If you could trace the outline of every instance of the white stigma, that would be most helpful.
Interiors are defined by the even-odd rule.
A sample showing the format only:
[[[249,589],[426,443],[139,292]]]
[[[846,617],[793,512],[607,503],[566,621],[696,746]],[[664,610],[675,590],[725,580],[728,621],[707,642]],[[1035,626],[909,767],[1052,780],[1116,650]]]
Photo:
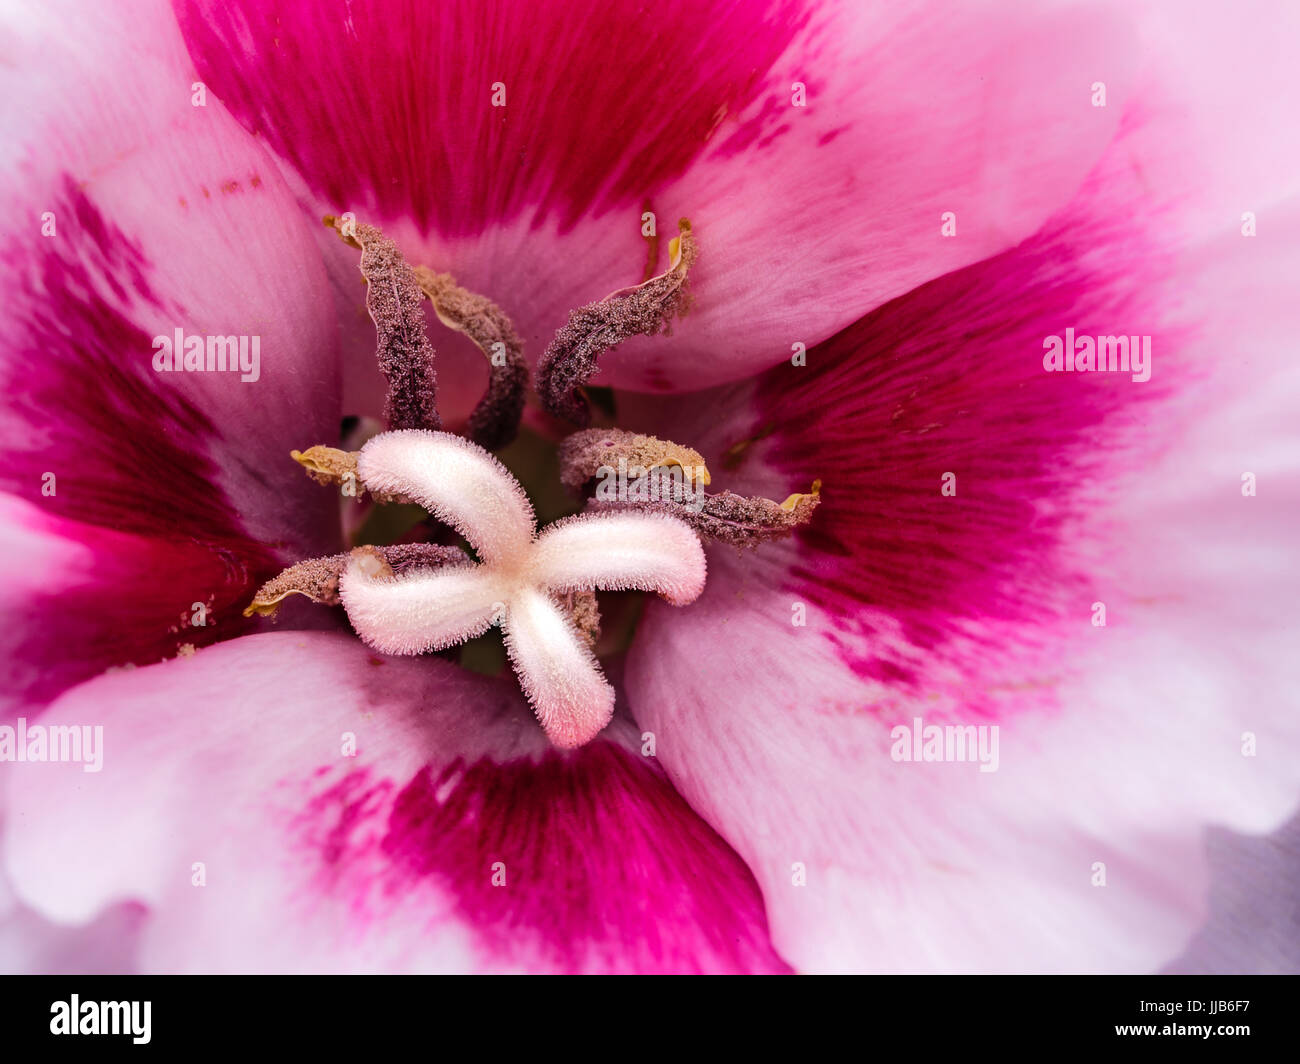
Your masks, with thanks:
[[[614,692],[557,596],[572,591],[636,589],[656,592],[678,606],[694,601],[703,589],[707,567],[699,538],[684,522],[665,514],[624,512],[580,515],[555,523],[538,534],[534,512],[520,484],[491,454],[464,438],[446,433],[412,429],[385,433],[371,439],[361,450],[356,471],[369,491],[409,496],[456,530],[473,546],[482,561],[384,578],[366,569],[363,557],[353,557],[340,579],[340,596],[354,629],[369,646],[388,654],[415,654],[456,645],[500,623],[511,662],[543,728],[554,745],[569,748],[585,744],[607,724],[614,709]]]

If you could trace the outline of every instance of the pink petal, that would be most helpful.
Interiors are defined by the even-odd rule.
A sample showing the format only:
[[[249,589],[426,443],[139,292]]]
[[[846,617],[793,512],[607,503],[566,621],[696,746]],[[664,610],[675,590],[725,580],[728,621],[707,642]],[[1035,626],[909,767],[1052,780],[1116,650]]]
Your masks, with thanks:
[[[7,190],[5,276],[11,311],[5,317],[7,482],[15,493],[40,499],[40,470],[60,473],[59,512],[81,520],[153,531],[164,521],[229,522],[211,488],[231,500],[256,539],[321,545],[332,500],[309,488],[286,450],[337,435],[338,389],[331,322],[318,313],[326,282],[310,234],[265,152],[237,128],[218,101],[192,106],[188,62],[177,32],[158,12],[136,11],[129,36],[103,11],[66,17],[55,12],[18,32],[2,77],[31,103],[6,147],[17,160]],[[158,373],[152,368],[154,335],[171,336],[177,327],[192,335],[260,335],[260,373],[256,382],[242,382],[238,373]],[[41,233],[42,212],[54,214],[55,235]]]
[[[1300,790],[1296,656],[1289,650],[1299,587],[1291,557],[1300,498],[1300,441],[1294,415],[1300,389],[1291,350],[1300,322],[1293,291],[1300,217],[1273,212],[1268,235],[1243,240],[1235,218],[1222,218],[1215,246],[1189,251],[1171,242],[1209,226],[1193,202],[1153,203],[1137,142],[1121,142],[1072,207],[1020,248],[916,290],[808,353],[808,366],[775,369],[755,385],[657,405],[661,417],[637,426],[701,450],[719,483],[776,496],[823,477],[822,504],[805,536],[744,558],[715,550],[705,595],[688,611],[649,606],[627,665],[629,703],[685,797],[746,857],[763,887],[778,949],[800,968],[896,971],[1142,971],[1172,961],[1206,913],[1203,826],[1270,831],[1294,810]],[[1147,384],[1116,374],[1046,374],[1043,339],[1069,327],[1085,334],[1152,334],[1153,371]],[[999,726],[1000,767],[894,761],[892,727],[914,722]],[[1259,475],[1258,498],[1241,494],[1245,471]],[[1109,610],[1105,628],[1091,624],[1097,601]],[[946,472],[956,473],[956,496],[940,493]],[[1098,861],[1106,866],[1106,887],[1093,885]]]
[[[427,971],[431,970],[768,971],[783,968],[768,946],[758,891],[743,864],[677,797],[624,721],[604,739],[566,756],[550,750],[510,685],[464,672],[441,660],[377,659],[351,637],[313,633],[273,633],[222,644],[187,660],[100,679],[72,692],[50,710],[46,723],[101,723],[106,731],[102,772],[61,764],[12,764],[3,776],[12,817],[5,840],[5,866],[21,901],[60,923],[87,921],[116,900],[131,899],[148,906],[138,961],[143,971]],[[193,886],[194,862],[205,863],[206,887]],[[350,734],[356,738],[356,757],[339,756]]]
[[[1204,221],[1216,225],[1239,219],[1243,210],[1263,211],[1300,193],[1295,139],[1279,133],[1290,129],[1300,103],[1300,72],[1296,71],[1294,42],[1300,34],[1300,8],[1283,0],[1247,0],[1227,7],[1212,0],[1152,0],[1134,8],[1140,24],[1143,51],[1161,75],[1146,94],[1166,105],[1165,117],[1180,117],[1178,128],[1165,122],[1166,149],[1160,170],[1152,169],[1150,155],[1142,161],[1153,188],[1191,186],[1205,205]],[[1202,77],[1208,64],[1216,69],[1215,79]]]
[[[639,280],[648,255],[641,214],[652,209],[662,237],[682,214],[695,221],[704,248],[696,278],[697,305],[672,341],[638,341],[610,362],[609,379],[630,386],[678,390],[742,376],[783,359],[794,341],[812,345],[879,303],[925,280],[1017,243],[1068,198],[1113,132],[1129,76],[1130,42],[1104,15],[993,8],[955,11],[950,4],[883,5],[675,0],[648,10],[636,3],[456,3],[393,9],[379,0],[263,6],[196,1],[176,4],[194,62],[232,110],[295,170],[313,209],[350,209],[384,223],[411,258],[453,271],[463,285],[490,295],[510,313],[535,358],[571,309]],[[1090,84],[1108,82],[1109,107],[1092,108]],[[939,236],[943,211],[957,212],[958,237]],[[793,106],[795,81],[806,86],[807,107]],[[492,106],[495,86],[504,85],[505,107]]]
[[[0,870],[0,972],[9,975],[44,974],[113,974],[133,971],[136,940],[145,913],[139,905],[120,905],[106,911],[87,926],[72,928],[49,921],[14,897],[10,886]]]
[[[175,656],[183,645],[202,646],[253,627],[241,615],[260,571],[273,571],[276,562],[270,552],[243,541],[232,542],[224,552],[191,540],[137,535],[61,519],[36,504],[0,494],[0,611],[6,622],[0,629],[0,722],[20,711],[31,713],[72,686],[115,666],[151,664]]]
[[[87,927],[69,928],[46,920],[25,906],[20,906],[10,913],[0,916],[0,971],[6,975],[119,974],[133,972],[133,942],[143,915],[137,906],[119,906],[107,911]]]
[[[704,586],[707,565],[698,537],[685,523],[673,517],[653,513],[601,514],[578,515],[549,526],[540,536],[531,561],[536,580],[555,591],[634,589],[658,593],[677,606],[695,601]]]
[[[133,9],[129,34],[110,11],[55,5],[29,10],[7,36],[0,93],[26,102],[5,133],[8,157],[0,280],[8,297],[0,328],[2,491],[17,499],[5,511],[26,514],[8,535],[29,542],[36,531],[58,537],[45,556],[51,570],[21,576],[45,601],[24,601],[22,638],[38,650],[22,664],[45,671],[41,681],[79,679],[110,663],[158,659],[160,644],[201,643],[242,630],[238,599],[291,560],[328,551],[338,541],[337,497],[311,483],[288,457],[288,450],[338,436],[338,357],[331,321],[319,313],[327,282],[313,240],[273,162],[211,96],[205,108],[190,104],[194,74],[167,9]],[[154,336],[173,337],[178,327],[186,334],[259,337],[258,380],[243,382],[238,372],[164,373],[153,370]],[[178,636],[180,618],[196,600],[214,606],[210,625]],[[53,596],[71,590],[58,607]]]

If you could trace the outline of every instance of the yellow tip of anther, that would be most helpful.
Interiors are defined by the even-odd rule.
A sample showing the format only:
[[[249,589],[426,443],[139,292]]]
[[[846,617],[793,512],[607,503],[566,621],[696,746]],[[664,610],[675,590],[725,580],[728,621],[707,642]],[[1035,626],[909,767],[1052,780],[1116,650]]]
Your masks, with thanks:
[[[780,505],[780,509],[787,512],[792,511],[805,499],[811,499],[815,500],[819,497],[822,481],[819,479],[813,482],[809,493],[794,493],[788,496]]]
[[[246,619],[255,616],[273,616],[278,610],[279,606],[287,594],[282,594],[271,600],[255,598],[241,613]]]
[[[691,231],[691,224],[688,219],[683,218],[678,221],[679,235],[669,240],[669,271],[676,270],[681,261],[683,248],[683,235]]]
[[[356,454],[323,445],[315,445],[305,451],[291,450],[290,457],[313,475],[320,475],[336,480],[349,472],[356,472]]]
[[[711,475],[705,466],[701,464],[691,465],[676,457],[665,457],[658,464],[665,468],[677,467],[681,469],[686,479],[702,486],[707,486],[711,484]]]

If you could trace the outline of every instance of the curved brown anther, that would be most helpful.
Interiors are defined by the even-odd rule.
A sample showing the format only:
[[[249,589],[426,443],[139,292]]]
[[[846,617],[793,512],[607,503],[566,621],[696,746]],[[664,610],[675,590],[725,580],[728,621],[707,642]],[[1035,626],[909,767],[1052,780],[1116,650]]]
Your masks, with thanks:
[[[468,563],[469,559],[460,548],[427,544],[399,544],[381,547],[366,546],[335,555],[305,560],[286,569],[261,587],[243,613],[245,617],[256,615],[273,616],[285,598],[294,594],[301,595],[319,604],[334,606],[340,603],[338,588],[339,578],[351,558],[357,555],[369,568],[373,576],[382,577],[422,568],[438,568],[448,565]]]
[[[643,503],[594,500],[587,505],[589,510],[633,507],[670,514],[686,522],[702,537],[744,548],[787,536],[800,526],[808,522],[820,500],[820,481],[816,481],[807,494],[793,494],[780,504],[764,497],[746,497],[727,492],[713,495],[705,494],[700,502],[654,501]]]
[[[780,503],[761,497],[744,497],[727,491],[710,495],[703,490],[711,481],[702,457],[692,449],[667,441],[614,429],[590,429],[571,434],[560,444],[561,480],[568,489],[579,495],[595,484],[595,497],[587,504],[589,509],[626,508],[633,507],[667,513],[686,521],[700,536],[745,547],[785,536],[809,520],[820,500],[821,481],[815,481],[808,493],[794,493]],[[682,476],[653,476],[655,470],[675,471],[673,467],[681,467]]]
[[[433,349],[425,332],[424,296],[412,270],[396,246],[373,225],[325,215],[324,224],[338,231],[344,242],[361,249],[360,271],[367,283],[366,307],[376,327],[378,364],[388,383],[386,417],[392,429],[416,428],[435,429],[442,427],[436,404],[436,378]]]
[[[521,341],[508,316],[490,299],[459,287],[450,274],[439,274],[424,266],[414,268],[415,280],[430,300],[440,321],[446,326],[469,337],[489,361],[489,384],[485,393],[469,417],[469,437],[485,449],[495,450],[511,442],[516,436],[524,407],[530,376]]]
[[[537,386],[543,407],[554,416],[585,426],[590,420],[590,407],[580,389],[596,371],[599,355],[635,335],[652,336],[669,330],[672,319],[685,308],[687,273],[697,257],[697,247],[688,219],[679,221],[679,235],[670,242],[670,263],[668,271],[635,287],[622,290],[570,313],[568,322],[557,333],[540,360],[537,371]]]
[[[677,467],[681,469],[686,480],[705,487],[712,481],[703,457],[694,449],[650,436],[614,429],[597,428],[574,432],[561,442],[558,452],[561,482],[571,493],[581,494],[585,486],[608,470],[621,468],[646,470]]]

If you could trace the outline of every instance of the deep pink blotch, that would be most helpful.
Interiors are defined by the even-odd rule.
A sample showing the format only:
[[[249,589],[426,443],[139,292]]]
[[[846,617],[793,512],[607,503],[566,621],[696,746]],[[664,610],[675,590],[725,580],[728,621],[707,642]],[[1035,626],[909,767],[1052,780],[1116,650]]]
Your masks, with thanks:
[[[783,972],[789,970],[770,947],[761,895],[754,877],[739,856],[687,806],[658,767],[612,743],[599,740],[566,755],[552,749],[536,760],[454,762],[441,770],[428,765],[402,786],[354,771],[313,797],[296,818],[300,838],[319,856],[321,879],[334,888],[357,866],[371,870],[357,889],[371,899],[377,875],[391,899],[430,883],[451,896],[456,912],[494,961],[507,969],[535,950],[546,963],[568,970],[659,972]],[[506,886],[493,886],[494,864],[504,864]]]
[[[121,308],[149,306],[185,321],[182,310],[164,305],[146,280],[152,268],[137,243],[106,219],[69,175],[49,209],[64,221],[57,240],[44,238],[4,264],[10,294],[0,334],[11,357],[5,363],[3,389],[5,462],[0,463],[0,490],[39,505],[45,533],[79,544],[91,552],[91,563],[73,573],[49,573],[50,593],[23,596],[21,616],[10,617],[2,635],[9,691],[41,702],[114,664],[149,664],[174,655],[180,643],[204,645],[249,629],[238,609],[250,588],[280,567],[271,549],[247,539],[235,509],[216,483],[217,468],[206,454],[216,431],[208,416],[176,389],[160,387],[151,367],[152,340]],[[219,624],[185,625],[186,611],[199,599]],[[55,473],[55,495],[43,495],[44,473]]]
[[[859,673],[894,687],[913,688],[958,638],[969,660],[972,646],[987,638],[989,656],[1000,654],[1007,624],[1016,625],[1018,653],[1035,653],[1085,614],[1095,590],[1088,528],[1101,501],[1100,489],[1152,459],[1149,440],[1162,438],[1146,420],[1157,416],[1174,383],[1185,388],[1197,370],[1180,357],[1188,328],[1175,317],[1170,266],[1158,239],[1160,217],[1134,218],[1104,165],[1086,182],[1075,203],[1020,246],[924,285],[887,304],[808,352],[806,369],[774,369],[761,380],[753,435],[775,428],[758,447],[794,484],[815,475],[824,481],[822,504],[800,538],[804,548],[791,586],[837,618],[827,635]],[[1113,373],[1048,373],[1043,368],[1044,339],[1071,327],[1079,334],[1152,335],[1153,373],[1144,384]],[[863,607],[888,615],[915,654],[896,656]],[[942,476],[956,474],[956,495],[941,495]]]
[[[771,66],[808,20],[793,0],[766,3],[612,0],[588,5],[450,0],[437,3],[370,0],[276,4],[174,0],[177,14],[200,76],[247,128],[259,134],[298,170],[325,202],[354,208],[374,202],[381,218],[412,218],[423,232],[470,236],[537,205],[567,230],[582,216],[640,202],[677,176],[716,138],[721,151],[771,135],[788,108],[774,103],[742,122],[736,118],[759,93]],[[491,106],[492,85],[506,86],[506,107]]]

